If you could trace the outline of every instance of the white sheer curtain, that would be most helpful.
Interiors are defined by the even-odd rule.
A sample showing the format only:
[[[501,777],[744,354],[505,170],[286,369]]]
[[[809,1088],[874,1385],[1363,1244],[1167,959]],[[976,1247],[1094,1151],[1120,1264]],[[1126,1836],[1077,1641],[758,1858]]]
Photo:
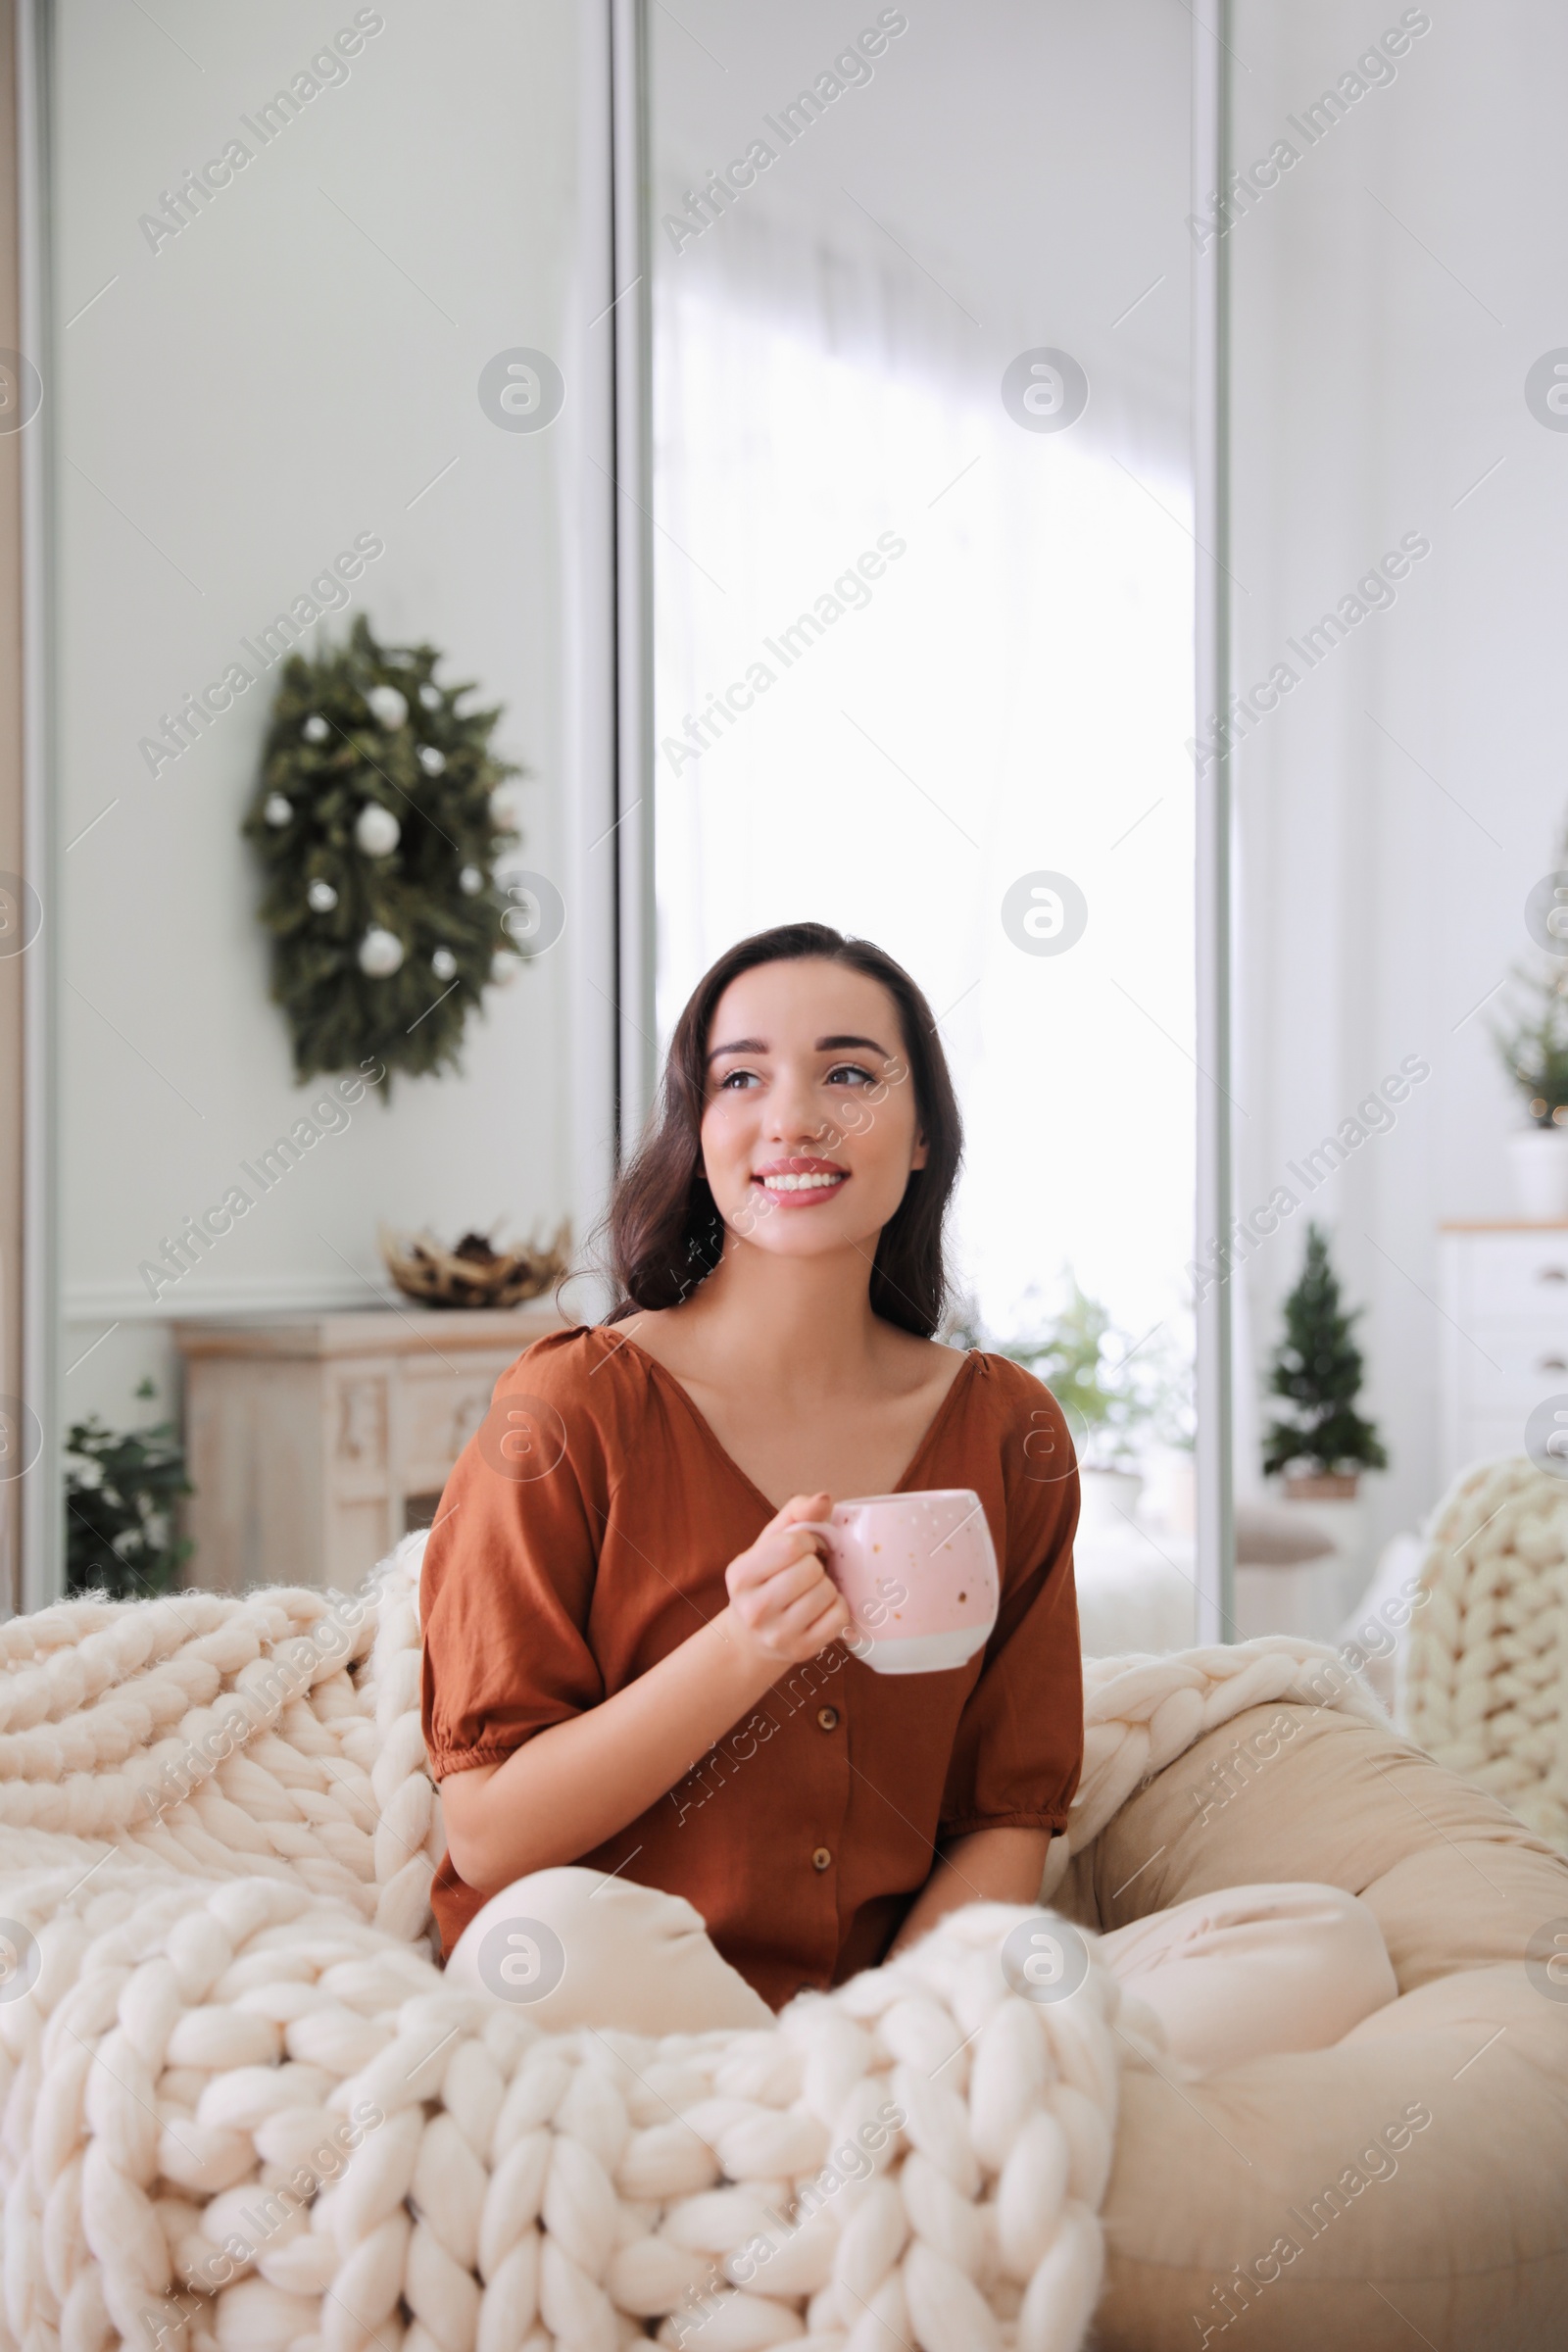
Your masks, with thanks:
[[[760,212],[728,215],[681,257],[662,260],[655,302],[659,1003],[662,1041],[704,966],[737,936],[777,921],[810,916],[874,939],[912,969],[938,1016],[969,1128],[956,1234],[960,1268],[986,1328],[1005,1338],[1029,1318],[1032,1288],[1049,1303],[1066,1262],[1134,1338],[1162,1323],[1184,1351],[1193,1194],[1193,804],[1190,760],[1191,553],[1188,481],[1158,451],[1180,445],[1167,416],[1149,432],[1102,408],[1060,434],[1025,432],[1003,407],[999,368],[977,375],[973,320],[917,268],[782,229]],[[1001,901],[1015,878],[1041,869],[1067,873],[1089,902],[1085,936],[1063,956],[1025,955],[1003,930]],[[697,753],[683,727],[751,671],[753,701]],[[840,580],[880,544],[887,565],[863,595]],[[807,612],[822,624],[786,666],[784,631]]]

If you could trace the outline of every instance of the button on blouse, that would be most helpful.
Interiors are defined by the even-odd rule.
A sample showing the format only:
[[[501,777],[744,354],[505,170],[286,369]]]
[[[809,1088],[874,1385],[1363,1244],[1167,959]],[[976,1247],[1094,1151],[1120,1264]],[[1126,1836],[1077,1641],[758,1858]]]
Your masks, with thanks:
[[[963,1667],[925,1675],[881,1676],[839,1644],[780,1677],[761,1702],[643,1815],[579,1862],[686,1896],[722,1953],[776,2008],[807,1984],[825,1988],[880,1959],[932,1867],[938,1840],[1004,1825],[1061,1832],[1078,1779],[1084,1739],[1081,1665],[1071,1556],[1079,1490],[1066,1424],[1049,1391],[1011,1360],[971,1350],[911,1458],[898,1491],[966,1487],[978,1493],[996,1544],[1002,1604],[989,1643]],[[535,1343],[497,1383],[496,1402],[515,1396],[557,1433],[546,1470],[524,1477],[477,1432],[450,1475],[421,1571],[423,1733],[436,1779],[505,1758],[534,1735],[620,1690],[727,1605],[724,1570],[773,1517],[773,1506],[728,1455],[680,1383],[615,1327],[581,1327]],[[444,1856],[431,1894],[445,1952],[484,1903]]]

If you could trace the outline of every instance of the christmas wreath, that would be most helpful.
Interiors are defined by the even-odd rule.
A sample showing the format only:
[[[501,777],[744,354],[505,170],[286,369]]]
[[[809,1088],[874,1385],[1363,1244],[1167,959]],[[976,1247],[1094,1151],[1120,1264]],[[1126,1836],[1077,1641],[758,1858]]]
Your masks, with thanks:
[[[259,916],[272,936],[270,993],[290,1023],[297,1080],[379,1061],[392,1070],[422,1074],[457,1065],[465,1022],[488,986],[514,976],[520,960],[505,922],[510,906],[495,878],[496,856],[517,840],[503,787],[525,770],[493,755],[489,742],[501,709],[458,708],[473,684],[437,685],[435,648],[383,648],[362,614],[346,642],[288,659],[275,698],[256,793],[242,827],[267,876]]]

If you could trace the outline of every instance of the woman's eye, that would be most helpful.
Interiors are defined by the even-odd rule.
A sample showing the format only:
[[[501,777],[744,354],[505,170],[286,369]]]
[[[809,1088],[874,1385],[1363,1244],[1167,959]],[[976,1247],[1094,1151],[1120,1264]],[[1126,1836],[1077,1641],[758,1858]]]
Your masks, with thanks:
[[[837,1065],[826,1074],[826,1082],[831,1085],[839,1082],[871,1085],[874,1081],[871,1073],[858,1065],[844,1064]]]
[[[735,1070],[730,1072],[720,1081],[718,1091],[735,1091],[757,1083],[757,1074],[742,1070]]]

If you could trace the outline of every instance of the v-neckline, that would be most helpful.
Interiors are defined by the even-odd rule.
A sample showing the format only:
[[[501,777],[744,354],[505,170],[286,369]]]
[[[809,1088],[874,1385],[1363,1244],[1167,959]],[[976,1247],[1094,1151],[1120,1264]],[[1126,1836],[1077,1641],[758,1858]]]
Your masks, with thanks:
[[[729,1471],[747,1489],[771,1521],[783,1506],[772,1502],[729,1451],[681,1381],[637,1342],[624,1335],[619,1345],[633,1349],[639,1358],[675,1393],[706,1444]],[[904,1493],[944,1421],[957,1392],[971,1379],[978,1360],[977,1350],[965,1349],[962,1363],[926,1425],[898,1482],[884,1493]]]

